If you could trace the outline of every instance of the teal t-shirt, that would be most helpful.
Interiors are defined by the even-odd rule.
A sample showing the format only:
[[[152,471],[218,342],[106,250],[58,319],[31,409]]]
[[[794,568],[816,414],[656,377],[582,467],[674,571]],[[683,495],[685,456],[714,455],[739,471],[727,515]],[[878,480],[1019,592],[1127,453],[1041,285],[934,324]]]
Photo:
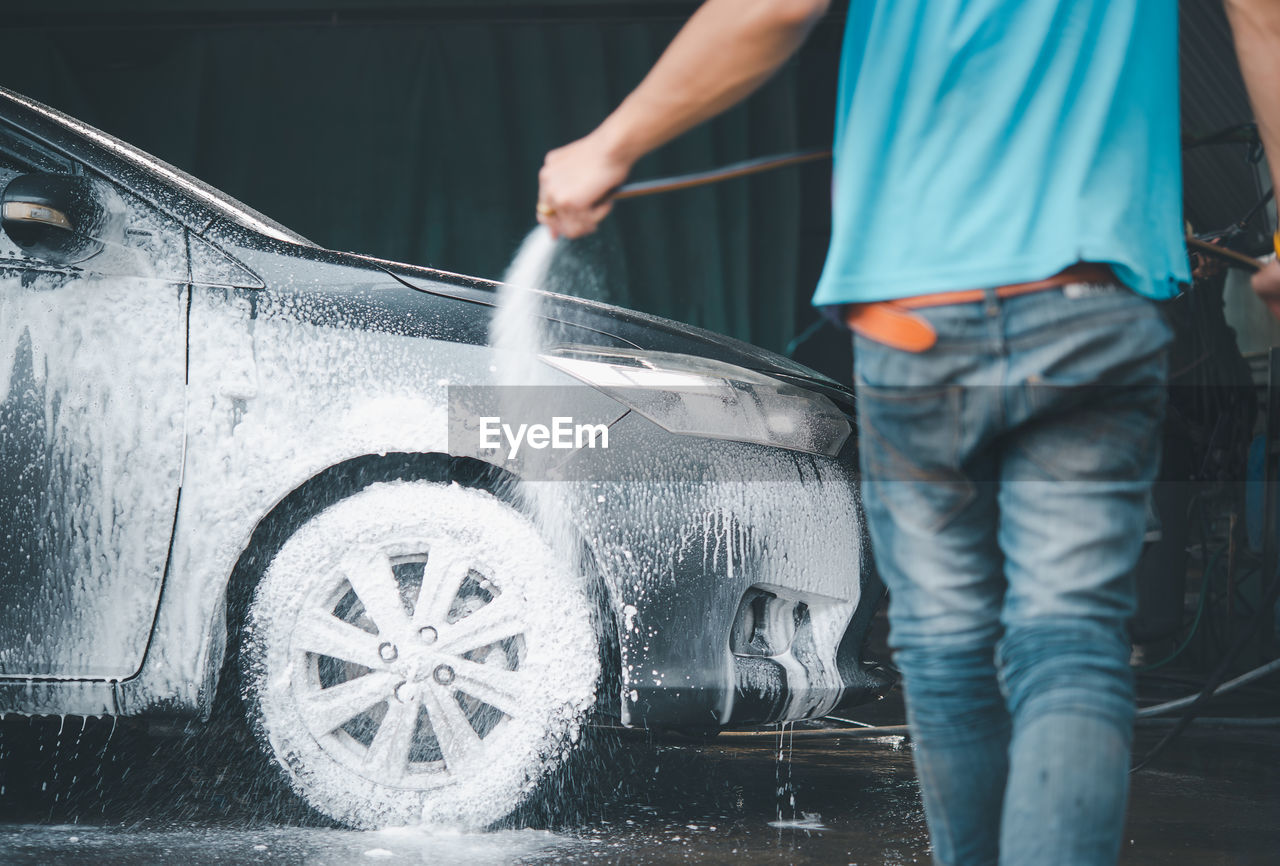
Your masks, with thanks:
[[[1125,284],[1148,298],[1171,298],[1191,276],[1183,238],[1178,92],[1177,3],[1167,0],[852,0],[845,36],[838,94],[831,247],[814,299],[816,305],[883,300],[1042,279],[1077,261],[1109,263]]]

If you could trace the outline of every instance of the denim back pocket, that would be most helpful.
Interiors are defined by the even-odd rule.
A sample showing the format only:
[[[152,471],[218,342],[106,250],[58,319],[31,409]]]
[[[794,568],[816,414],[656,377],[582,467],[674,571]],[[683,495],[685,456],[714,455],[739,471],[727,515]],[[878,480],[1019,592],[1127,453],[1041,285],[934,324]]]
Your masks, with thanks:
[[[1145,309],[1088,323],[1074,332],[1063,334],[1043,349],[1037,372],[1028,376],[1024,387],[1031,417],[1016,441],[1016,448],[1050,479],[1065,481],[1131,481],[1145,477],[1159,452],[1161,427],[1167,399],[1167,351],[1173,335],[1159,309],[1145,301]]]
[[[930,534],[940,531],[974,499],[975,485],[961,469],[963,388],[957,385],[897,384],[870,384],[861,371],[855,375],[864,488],[869,507],[884,506],[901,528],[913,527]],[[908,368],[927,362],[922,358],[871,357],[883,352],[901,354],[894,350],[858,342],[857,360],[879,379],[900,382],[920,379],[919,371],[894,369],[899,361]]]

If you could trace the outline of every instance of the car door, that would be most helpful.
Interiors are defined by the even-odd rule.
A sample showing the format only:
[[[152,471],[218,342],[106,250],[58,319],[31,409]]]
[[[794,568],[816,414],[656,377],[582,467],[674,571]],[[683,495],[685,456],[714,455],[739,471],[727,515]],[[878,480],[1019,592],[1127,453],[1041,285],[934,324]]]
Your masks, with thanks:
[[[74,266],[59,266],[27,254],[5,231],[0,231],[0,678],[44,677],[78,679],[125,678],[138,671],[145,654],[163,579],[179,491],[183,451],[187,277],[186,230],[132,193],[0,123],[0,191],[18,176],[36,173],[90,177],[111,198],[122,229],[114,243]]]

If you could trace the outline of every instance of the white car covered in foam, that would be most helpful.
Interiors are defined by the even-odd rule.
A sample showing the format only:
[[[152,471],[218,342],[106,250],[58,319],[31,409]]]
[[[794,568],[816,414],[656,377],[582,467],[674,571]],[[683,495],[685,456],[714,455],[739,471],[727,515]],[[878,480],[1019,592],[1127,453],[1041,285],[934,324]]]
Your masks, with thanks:
[[[269,763],[311,808],[353,827],[432,820],[487,826],[523,803],[574,748],[581,724],[593,718],[699,732],[816,716],[881,693],[888,680],[860,658],[867,626],[881,593],[867,565],[857,490],[850,392],[786,359],[714,334],[616,308],[548,294],[539,297],[549,339],[536,356],[511,358],[489,344],[496,286],[481,280],[322,249],[169,166],[34,101],[0,92],[0,713],[207,716],[221,700],[237,704]],[[514,452],[480,428],[491,399],[555,439],[556,418],[571,418],[593,432]],[[496,371],[513,363],[539,369],[538,398],[513,411]]]

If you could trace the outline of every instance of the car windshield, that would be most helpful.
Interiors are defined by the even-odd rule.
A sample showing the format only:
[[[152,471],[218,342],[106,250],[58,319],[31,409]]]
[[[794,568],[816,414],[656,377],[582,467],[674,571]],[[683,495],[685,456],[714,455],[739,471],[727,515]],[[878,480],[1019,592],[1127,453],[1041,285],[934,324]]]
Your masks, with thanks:
[[[4,88],[0,88],[0,92],[12,100],[54,120],[122,157],[164,178],[208,207],[241,225],[278,240],[308,246],[317,246],[311,241],[184,171],[161,160],[131,145],[59,111]]]

